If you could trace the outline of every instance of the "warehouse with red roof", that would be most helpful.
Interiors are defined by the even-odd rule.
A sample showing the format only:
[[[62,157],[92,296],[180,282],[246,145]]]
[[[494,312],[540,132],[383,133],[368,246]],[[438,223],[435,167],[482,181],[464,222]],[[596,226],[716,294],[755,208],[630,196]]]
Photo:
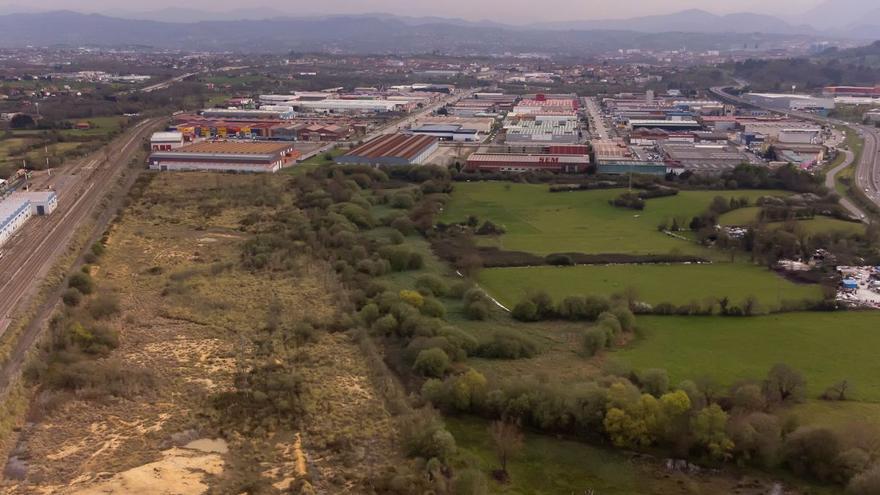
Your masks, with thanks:
[[[336,163],[343,164],[367,164],[375,166],[384,165],[421,165],[438,149],[439,141],[436,137],[421,135],[389,134],[372,140],[335,159]]]

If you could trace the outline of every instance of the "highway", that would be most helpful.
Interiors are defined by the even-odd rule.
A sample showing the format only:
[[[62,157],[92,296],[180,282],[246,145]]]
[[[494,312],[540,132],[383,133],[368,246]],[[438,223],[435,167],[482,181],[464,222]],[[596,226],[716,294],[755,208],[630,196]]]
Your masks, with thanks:
[[[105,148],[60,169],[45,177],[40,189],[53,188],[58,194],[58,208],[50,215],[31,218],[0,250],[0,274],[0,334],[4,333],[13,318],[22,308],[20,303],[35,296],[45,276],[55,263],[67,250],[69,243],[79,227],[96,211],[105,194],[112,186],[120,170],[125,168],[141,146],[143,141],[161,120],[154,119],[139,122]]]
[[[212,72],[224,72],[249,68],[248,66],[241,66],[237,67],[224,67],[217,69],[208,69],[201,71],[193,72],[185,74],[148,86],[134,91],[138,91],[148,93],[166,88],[176,83],[200,74]]]
[[[880,163],[878,163],[878,143],[880,143],[880,129],[823,117],[813,114],[795,111],[787,111],[767,106],[757,104],[728,93],[725,87],[716,87],[709,90],[717,97],[723,101],[759,108],[786,116],[792,116],[821,124],[848,127],[856,131],[864,140],[864,148],[855,172],[856,186],[863,191],[871,202],[880,207]],[[843,164],[830,171],[826,175],[826,185],[833,189],[835,184],[836,175],[852,163],[854,157],[852,151],[847,151],[847,157]],[[840,203],[858,218],[867,221],[865,213],[848,199],[843,198]]]

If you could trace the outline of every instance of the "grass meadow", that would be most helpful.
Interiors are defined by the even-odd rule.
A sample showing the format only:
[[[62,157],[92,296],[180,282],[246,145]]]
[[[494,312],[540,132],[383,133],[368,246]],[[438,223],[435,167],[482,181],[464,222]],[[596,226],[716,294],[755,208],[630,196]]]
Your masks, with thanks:
[[[797,225],[809,234],[837,232],[842,232],[850,234],[864,233],[865,228],[864,224],[856,222],[850,222],[829,217],[818,216],[811,219],[796,221]],[[735,210],[722,215],[719,219],[720,224],[725,225],[744,226],[755,222],[760,209],[757,207],[749,207]],[[778,222],[770,225],[775,225],[782,226],[783,222]]]
[[[561,495],[594,493],[598,495],[711,495],[726,493],[756,494],[741,487],[743,476],[762,477],[758,473],[729,471],[717,474],[707,473],[697,476],[668,472],[657,463],[644,459],[638,459],[624,453],[552,436],[525,433],[521,452],[508,462],[509,483],[501,484],[491,479],[491,472],[499,467],[486,421],[476,418],[448,417],[445,424],[455,437],[460,450],[459,457],[463,466],[480,468],[489,479],[488,493],[510,495]],[[830,495],[834,490],[810,486],[808,493],[815,495]]]
[[[613,357],[631,365],[636,369],[663,368],[667,370],[673,383],[709,375],[727,386],[741,379],[762,379],[775,363],[785,363],[804,374],[810,397],[816,397],[832,384],[847,379],[852,385],[854,399],[880,403],[880,361],[876,356],[876,349],[880,348],[880,313],[872,312],[783,313],[781,314],[749,318],[702,317],[639,317],[639,327],[644,336],[625,349],[613,353]]]
[[[706,210],[715,196],[730,198],[747,197],[753,203],[759,196],[782,193],[771,191],[683,191],[676,196],[649,200],[643,212],[614,207],[607,202],[622,193],[623,189],[551,193],[546,185],[518,184],[495,182],[456,183],[452,202],[442,216],[441,221],[452,222],[464,221],[470,215],[502,225],[507,231],[495,241],[502,249],[543,254],[562,252],[648,254],[662,254],[677,253],[719,257],[717,253],[690,242],[668,236],[658,231],[657,227],[662,223],[671,225],[674,220],[680,225],[687,225],[692,217]]]
[[[765,309],[776,309],[783,300],[821,300],[822,294],[819,286],[793,283],[760,266],[743,263],[715,263],[709,264],[606,265],[585,265],[570,267],[554,267],[550,266],[484,269],[479,276],[479,283],[495,297],[508,307],[512,307],[532,290],[544,290],[557,300],[573,295],[612,295],[633,287],[638,291],[639,299],[650,304],[669,303],[681,305],[693,302],[703,303],[707,298],[716,299],[727,297],[734,305],[754,295]]]

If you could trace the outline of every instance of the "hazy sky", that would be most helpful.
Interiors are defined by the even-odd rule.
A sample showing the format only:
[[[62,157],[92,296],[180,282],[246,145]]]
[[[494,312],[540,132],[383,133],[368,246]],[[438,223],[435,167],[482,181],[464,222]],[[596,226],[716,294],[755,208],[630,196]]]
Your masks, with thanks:
[[[794,17],[799,12],[819,4],[822,0],[740,0],[729,2],[698,0],[448,0],[274,0],[256,0],[245,2],[238,0],[151,0],[147,2],[128,0],[20,0],[16,1],[0,0],[4,10],[26,9],[35,10],[58,9],[114,13],[125,11],[147,11],[173,7],[192,9],[225,10],[254,9],[257,5],[300,15],[381,12],[417,16],[430,15],[465,18],[473,20],[492,19],[501,21],[526,23],[553,20],[616,18],[671,12],[692,8],[698,8],[718,13],[743,12],[747,11]]]

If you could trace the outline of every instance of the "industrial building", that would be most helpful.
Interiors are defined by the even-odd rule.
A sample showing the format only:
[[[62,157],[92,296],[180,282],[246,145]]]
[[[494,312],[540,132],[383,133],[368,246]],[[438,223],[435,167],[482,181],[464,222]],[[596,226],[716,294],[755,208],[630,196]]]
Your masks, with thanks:
[[[748,156],[734,147],[717,144],[700,144],[666,143],[659,146],[666,159],[667,166],[677,172],[689,171],[713,175],[732,169],[741,164],[749,162]]]
[[[823,88],[823,95],[831,97],[843,96],[860,97],[880,97],[880,85],[877,86],[869,87],[857,86],[831,86]]]
[[[590,165],[589,155],[549,154],[523,154],[501,153],[474,153],[468,157],[465,170],[472,172],[487,172],[491,173],[500,172],[520,173],[534,171],[546,171],[558,173],[585,173]]]
[[[439,148],[439,141],[436,137],[422,135],[388,134],[372,140],[335,159],[337,164],[367,164],[375,166],[384,165],[421,165]]]
[[[780,130],[778,136],[778,140],[782,143],[805,144],[815,144],[819,143],[821,128],[789,128]]]
[[[622,141],[612,140],[595,140],[591,144],[593,150],[597,174],[634,174],[665,175],[667,171],[666,165],[662,162],[642,160]]]
[[[516,115],[506,120],[504,126],[506,142],[515,143],[531,142],[548,143],[574,144],[583,140],[579,122],[576,117],[564,115],[545,115],[523,116]]]
[[[273,173],[294,163],[300,154],[294,148],[294,143],[286,142],[219,141],[196,143],[173,150],[153,152],[149,158],[149,168],[155,170],[169,170],[173,171],[196,170],[231,172]]]
[[[315,101],[302,101],[296,102],[296,107],[303,110],[319,113],[376,113],[401,112],[411,110],[412,104],[408,101],[371,100],[349,99],[326,99]]]
[[[416,121],[415,126],[422,125],[460,125],[466,128],[473,129],[482,134],[488,135],[492,130],[497,120],[493,118],[483,117],[476,117],[472,118],[449,116],[428,116],[426,117],[421,117]]]
[[[743,97],[747,100],[762,106],[767,106],[781,110],[787,110],[813,112],[825,115],[829,111],[834,109],[836,105],[833,98],[819,98],[808,95],[798,94],[756,93],[748,93]]]
[[[481,140],[477,129],[469,128],[461,124],[424,124],[411,128],[408,132],[415,135],[423,135],[436,137],[442,141],[467,142],[477,142]]]
[[[203,117],[211,119],[228,118],[255,119],[291,119],[296,116],[292,110],[264,110],[242,109],[205,109],[200,113]]]
[[[51,214],[57,206],[57,194],[53,191],[42,191],[38,192],[16,192],[0,201],[0,245],[5,244],[32,216]]]
[[[184,145],[184,136],[182,132],[176,131],[172,132],[157,132],[152,134],[150,141],[152,151],[165,151],[178,148]]]
[[[629,120],[628,127],[629,129],[634,130],[645,128],[652,129],[659,129],[667,131],[693,131],[702,129],[702,125],[695,120],[640,120],[635,119]]]

